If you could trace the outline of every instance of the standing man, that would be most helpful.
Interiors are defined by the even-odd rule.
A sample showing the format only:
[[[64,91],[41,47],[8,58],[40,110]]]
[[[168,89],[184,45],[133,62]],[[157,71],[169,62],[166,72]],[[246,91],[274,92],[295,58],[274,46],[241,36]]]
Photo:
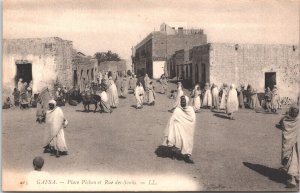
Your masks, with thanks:
[[[160,93],[165,94],[167,92],[168,82],[166,76],[163,74],[160,79],[160,83],[162,87],[162,92]]]
[[[209,83],[206,83],[205,86],[204,91],[205,89],[202,103],[202,105],[205,109],[206,108],[210,108],[212,105],[212,98],[211,89]]]
[[[184,93],[182,89],[182,83],[180,82],[178,82],[177,89],[177,93],[176,100],[174,104],[172,109],[168,111],[173,113],[175,109],[179,106],[180,106],[180,99],[182,95],[183,97]]]
[[[219,107],[219,90],[217,85],[213,84],[212,85],[212,92],[211,90],[212,94],[212,108],[214,109],[218,109]]]
[[[289,178],[287,180],[287,188],[292,188],[296,187],[298,181],[299,184],[299,161],[298,138],[299,120],[298,113],[299,115],[299,110],[298,106],[294,105],[289,108],[289,110],[288,115],[287,115],[281,119],[280,123],[282,128],[282,147],[281,162],[283,166],[283,168],[286,172],[287,173]]]
[[[188,97],[184,95],[180,97],[180,106],[176,107],[166,127],[164,135],[165,137],[162,145],[171,148],[172,153],[174,157],[183,158],[185,162],[190,163],[194,163],[191,157],[192,152],[193,148],[194,138],[194,134],[196,119],[195,113],[193,107],[188,106]]]
[[[226,103],[226,113],[227,113],[230,120],[231,120],[235,119],[233,117],[233,113],[237,111],[238,111],[239,105],[237,93],[236,89],[234,84],[233,83],[230,87],[230,91],[229,89]]]
[[[144,94],[144,89],[141,83],[138,80],[134,93],[136,99],[137,105],[136,104],[136,109],[140,109],[143,108],[144,97],[145,93]]]
[[[17,85],[17,89],[20,91],[21,91],[23,84],[23,80],[24,79],[20,78]]]
[[[64,128],[66,128],[68,124],[68,122],[65,118],[63,112],[60,107],[56,107],[56,101],[54,100],[50,100],[49,103],[49,110],[47,111],[46,118],[46,126],[44,136],[44,149],[45,147],[44,153],[48,152],[55,153],[56,157],[60,157],[60,155],[67,155],[68,150],[67,147],[64,134]]]

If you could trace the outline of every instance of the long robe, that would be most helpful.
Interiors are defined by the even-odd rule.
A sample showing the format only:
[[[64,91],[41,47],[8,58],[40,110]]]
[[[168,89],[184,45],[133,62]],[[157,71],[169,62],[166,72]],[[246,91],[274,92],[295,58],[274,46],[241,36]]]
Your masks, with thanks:
[[[101,100],[100,102],[100,106],[101,110],[107,113],[111,112],[109,101],[109,99],[108,94],[104,91],[103,90],[100,94]]]
[[[160,83],[162,87],[162,92],[160,93],[165,93],[167,91],[168,83],[166,78],[161,78],[160,81]]]
[[[47,111],[49,102],[51,97],[50,94],[50,93],[48,88],[43,88],[43,89],[39,95],[37,100],[39,101],[37,105],[36,117],[39,119],[41,119],[46,116]]]
[[[228,93],[226,105],[226,113],[232,113],[236,111],[238,111],[239,103],[236,89],[230,89]]]
[[[128,91],[129,79],[126,77],[125,76],[122,80],[121,85],[121,96],[126,97],[128,93]]]
[[[134,90],[136,86],[137,80],[137,78],[133,77],[134,78],[130,78],[129,81],[129,89]]]
[[[118,95],[122,94],[121,93],[122,81],[123,80],[119,77],[118,77],[115,82],[115,84],[117,88]]]
[[[212,92],[212,105],[213,107],[218,108],[219,104],[219,92],[218,87],[213,87]]]
[[[183,91],[181,87],[180,86],[177,90],[177,93],[176,100],[173,106],[174,109],[179,106],[180,106],[180,97],[184,95]]]
[[[148,95],[148,104],[150,104],[154,102],[155,102],[155,98],[156,96],[155,91],[153,85],[149,85],[148,90],[149,88]]]
[[[272,109],[276,110],[280,108],[280,97],[277,90],[272,92],[271,107]]]
[[[257,93],[253,91],[252,91],[250,95],[250,105],[249,105],[251,109],[253,109],[261,107],[260,104],[259,100],[258,99]]]
[[[64,115],[60,107],[56,107],[52,110],[47,111],[46,120],[46,126],[44,136],[44,146],[50,145],[52,147],[56,150],[63,152],[64,151],[68,151],[64,135],[64,130],[63,128],[67,126],[68,123],[64,116]]]
[[[147,76],[144,77],[145,90],[147,91],[147,90],[149,86],[150,81],[151,81],[149,77]]]
[[[241,88],[238,92],[239,107],[241,108],[245,108],[244,101],[244,89]]]
[[[204,107],[211,107],[212,105],[212,94],[210,89],[208,88],[205,89],[203,100],[202,103],[203,108]]]
[[[117,88],[113,80],[109,80],[109,103],[111,107],[117,107],[117,106],[119,102],[118,93]]]
[[[299,115],[297,118],[293,118],[289,116],[285,116],[281,121],[282,127],[282,149],[281,158],[282,160],[287,159],[288,159],[287,163],[284,167],[284,168],[287,172],[289,174],[293,176],[299,176],[299,172],[298,167],[299,169],[299,165],[298,142],[298,130],[300,125],[299,124]]]
[[[137,101],[137,107],[142,107],[143,105],[144,93],[145,95],[143,86],[136,86],[134,94],[135,94],[135,97]]]
[[[21,90],[23,86],[23,85],[22,81],[18,81],[17,88],[20,92]]]
[[[196,118],[194,110],[191,106],[188,106],[184,108],[180,107],[177,107],[174,111],[165,129],[164,136],[165,136],[164,140],[163,145],[172,147],[173,146],[178,147],[176,148],[180,149],[182,154],[187,154],[191,155],[192,154],[194,139],[194,134]]]
[[[196,88],[193,90],[191,104],[195,111],[196,111],[200,110],[201,106],[201,99],[200,97],[201,91]]]
[[[222,94],[220,106],[220,109],[225,109],[226,107],[227,95],[228,91],[227,88],[223,88],[222,90]]]

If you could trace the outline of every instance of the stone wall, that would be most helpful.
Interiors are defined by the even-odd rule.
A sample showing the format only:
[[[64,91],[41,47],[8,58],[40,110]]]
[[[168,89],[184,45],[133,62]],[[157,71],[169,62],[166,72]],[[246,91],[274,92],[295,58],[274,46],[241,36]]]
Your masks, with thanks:
[[[210,82],[210,76],[209,72],[210,64],[209,65],[210,59],[209,51],[210,47],[210,44],[206,44],[204,45],[198,46],[193,48],[191,53],[192,55],[191,60],[192,58],[192,82],[193,84],[200,83],[202,85],[207,82]]]
[[[191,49],[195,46],[201,45],[207,43],[207,35],[202,32],[200,33],[195,31],[195,33],[182,33],[168,34],[165,32],[159,31],[155,31],[149,35],[141,42],[136,46],[136,51],[134,59],[135,73],[139,71],[147,72],[151,78],[155,67],[156,68],[160,68],[160,66],[154,66],[152,61],[166,61],[170,59],[175,52],[182,49],[187,50]],[[165,69],[166,72],[170,72],[172,70]]]
[[[77,87],[81,89],[82,92],[83,88],[83,84],[84,78],[90,83],[93,81],[95,82],[98,75],[98,63],[97,59],[93,58],[89,56],[79,55],[75,50],[75,53],[73,53],[72,66],[73,74],[72,72],[71,78],[73,78],[72,83],[73,83],[72,87],[73,86]],[[77,80],[74,79],[74,74],[76,71]]]
[[[37,38],[31,39],[4,39],[3,42],[3,92],[11,93],[15,86],[15,80],[17,69],[16,62],[30,63],[32,67],[33,92],[39,92],[43,87],[48,86],[48,87],[53,85],[57,78],[65,85],[70,85],[70,74],[72,73],[71,64],[71,51],[73,46],[71,41],[63,40],[59,38],[54,37],[52,38],[45,38],[41,39]]]
[[[276,84],[281,92],[282,97],[289,97],[295,100],[299,94],[299,78],[300,73],[299,58],[299,47],[292,45],[274,45],[252,44],[217,44],[213,43],[193,48],[193,70],[195,70],[198,65],[199,76],[201,76],[201,65],[206,65],[206,82],[214,83],[220,86],[224,83],[231,84],[233,83],[237,85],[243,84],[246,85],[250,84],[260,92],[264,92],[265,86],[265,73],[270,72],[276,72]],[[194,73],[194,82],[198,82]]]

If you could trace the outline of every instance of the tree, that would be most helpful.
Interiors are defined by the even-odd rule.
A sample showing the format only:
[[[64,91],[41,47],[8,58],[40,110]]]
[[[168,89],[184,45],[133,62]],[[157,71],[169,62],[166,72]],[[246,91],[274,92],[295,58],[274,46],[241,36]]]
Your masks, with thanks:
[[[98,60],[98,64],[99,63],[107,61],[119,61],[121,60],[119,55],[117,53],[113,53],[113,52],[109,50],[106,52],[98,52],[94,54],[94,57]]]

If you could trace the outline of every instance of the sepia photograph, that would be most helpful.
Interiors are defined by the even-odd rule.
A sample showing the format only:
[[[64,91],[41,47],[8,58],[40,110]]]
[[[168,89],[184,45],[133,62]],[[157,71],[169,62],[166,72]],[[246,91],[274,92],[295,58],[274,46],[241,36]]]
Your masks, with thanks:
[[[2,92],[1,105],[2,191],[183,191],[254,191],[299,192],[299,159],[298,146],[300,81],[299,46],[300,0],[294,0],[42,0],[3,0],[2,5]]]

